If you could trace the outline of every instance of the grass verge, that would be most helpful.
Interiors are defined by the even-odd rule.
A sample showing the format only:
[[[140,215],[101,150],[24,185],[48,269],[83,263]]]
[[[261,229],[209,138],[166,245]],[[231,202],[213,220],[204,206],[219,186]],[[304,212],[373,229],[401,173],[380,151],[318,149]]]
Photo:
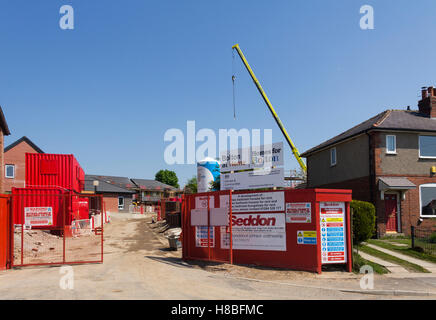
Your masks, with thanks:
[[[375,257],[377,257],[383,260],[388,261],[401,266],[411,272],[430,273],[428,270],[418,265],[412,263],[393,256],[385,253],[381,251],[371,248],[367,246],[359,246],[359,250],[360,250]]]
[[[357,274],[361,273],[360,272],[360,268],[365,265],[370,265],[373,269],[374,272],[378,274],[385,274],[390,273],[389,270],[382,266],[376,263],[363,259],[359,254],[355,253],[354,252],[353,259],[353,272]]]
[[[409,247],[409,248],[404,247],[404,248],[400,247],[387,243],[386,242],[374,239],[369,239],[371,240],[367,240],[368,243],[380,246],[381,247],[390,250],[413,257],[414,258],[425,260],[431,262],[436,263],[436,257],[423,252],[419,252],[414,250]]]

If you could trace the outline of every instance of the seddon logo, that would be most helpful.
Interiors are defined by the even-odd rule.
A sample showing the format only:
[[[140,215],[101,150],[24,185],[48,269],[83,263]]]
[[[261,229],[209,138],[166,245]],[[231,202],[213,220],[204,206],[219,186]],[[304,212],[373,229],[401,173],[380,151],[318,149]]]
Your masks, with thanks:
[[[232,226],[275,226],[276,224],[276,218],[264,218],[259,215],[255,216],[251,215],[249,217],[245,218],[238,218],[237,216],[233,216],[232,219]]]

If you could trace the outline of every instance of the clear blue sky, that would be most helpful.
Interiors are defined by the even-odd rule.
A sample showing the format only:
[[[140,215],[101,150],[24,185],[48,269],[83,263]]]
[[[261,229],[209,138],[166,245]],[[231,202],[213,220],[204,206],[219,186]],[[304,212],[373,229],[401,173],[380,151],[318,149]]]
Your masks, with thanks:
[[[304,151],[388,108],[416,107],[421,86],[436,85],[435,41],[436,19],[436,2],[432,0],[410,1],[325,0],[313,1],[197,1],[183,0],[135,1],[14,1],[0,2],[0,102],[12,133],[5,141],[6,146],[25,134],[47,153],[74,153],[87,173],[152,178],[159,169],[176,170],[181,186],[196,173],[195,165],[168,166],[164,162],[164,132],[171,127],[185,130],[187,120],[195,120],[197,128],[273,129],[273,141],[283,141],[281,134],[239,59],[235,58],[237,119],[233,119],[232,92],[232,44],[239,43],[300,152]],[[75,30],[59,29],[59,8],[66,3],[75,9]],[[363,31],[359,28],[360,6],[371,4],[375,12],[375,29]],[[299,167],[287,147],[285,170]]]

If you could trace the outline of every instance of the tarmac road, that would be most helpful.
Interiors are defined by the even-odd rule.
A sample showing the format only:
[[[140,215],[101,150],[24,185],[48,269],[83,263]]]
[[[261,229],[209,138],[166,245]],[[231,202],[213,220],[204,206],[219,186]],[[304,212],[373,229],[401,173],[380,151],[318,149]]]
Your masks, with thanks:
[[[426,275],[416,278],[395,278],[380,276],[375,278],[375,290],[360,291],[360,275],[352,275],[341,272],[324,273],[320,276],[306,273],[296,272],[292,280],[265,279],[265,274],[275,271],[262,270],[262,279],[245,279],[254,277],[251,273],[247,278],[240,273],[236,275],[230,272],[209,272],[193,264],[189,264],[180,260],[180,252],[168,251],[166,242],[150,228],[149,219],[132,218],[128,215],[114,216],[111,223],[105,226],[105,252],[103,264],[76,265],[72,267],[74,274],[74,289],[62,289],[60,285],[63,275],[60,267],[30,267],[0,272],[0,299],[190,299],[250,299],[412,299],[435,299],[435,295],[428,295],[428,292],[436,292],[436,279]],[[241,268],[236,270],[252,270]]]

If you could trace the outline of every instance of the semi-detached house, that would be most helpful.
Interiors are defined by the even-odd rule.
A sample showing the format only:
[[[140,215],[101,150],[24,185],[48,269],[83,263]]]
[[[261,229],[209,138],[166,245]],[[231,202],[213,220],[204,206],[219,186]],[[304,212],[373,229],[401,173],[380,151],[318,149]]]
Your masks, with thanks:
[[[410,226],[418,226],[435,230],[436,206],[436,88],[422,88],[422,97],[418,104],[418,110],[387,110],[324,142],[302,154],[307,160],[307,187],[353,189],[353,199],[372,202],[376,206],[377,229],[378,237],[388,233],[401,233],[410,234]]]

